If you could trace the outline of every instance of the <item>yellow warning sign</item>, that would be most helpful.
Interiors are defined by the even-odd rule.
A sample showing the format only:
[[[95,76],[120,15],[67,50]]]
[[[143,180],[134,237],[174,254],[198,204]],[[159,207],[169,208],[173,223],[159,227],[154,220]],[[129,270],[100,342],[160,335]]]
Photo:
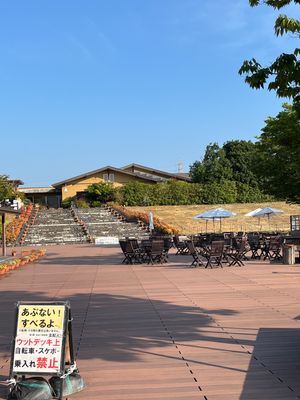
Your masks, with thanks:
[[[43,330],[47,331],[52,330],[63,330],[64,319],[64,315],[65,307],[56,305],[19,305],[18,316],[18,325],[17,327],[18,331],[31,330]]]

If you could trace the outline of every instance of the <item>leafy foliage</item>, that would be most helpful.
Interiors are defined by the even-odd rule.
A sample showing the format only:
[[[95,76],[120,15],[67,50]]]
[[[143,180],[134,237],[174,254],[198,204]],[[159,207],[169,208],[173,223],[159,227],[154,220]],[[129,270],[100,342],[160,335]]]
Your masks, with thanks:
[[[96,183],[91,185],[87,187],[86,195],[87,199],[91,201],[92,202],[96,201],[102,203],[104,203],[113,199],[114,190],[115,190],[112,183],[108,183],[105,182],[101,183]]]
[[[232,203],[240,201],[258,201],[267,200],[271,197],[263,194],[258,188],[254,189],[246,184],[239,185],[233,181],[225,180],[221,183],[213,182],[204,184],[173,181],[169,181],[165,183],[160,183],[155,185],[136,182],[128,183],[118,190],[116,198],[118,198],[118,203],[127,206],[143,206],[166,205],[180,205],[203,204],[219,204]]]
[[[254,172],[253,168],[255,159],[255,145],[252,141],[238,140],[232,140],[234,141],[229,141],[224,144],[223,147],[227,160],[229,160],[232,171],[232,179],[236,182],[238,182],[254,186],[258,185],[257,184],[257,177]]]
[[[192,178],[193,182],[204,183],[221,183],[230,180],[237,182],[239,182],[253,186],[257,186],[257,176],[255,175],[253,166],[255,162],[255,144],[249,141],[239,140],[233,140],[225,143],[221,149],[216,143],[207,146],[203,161],[196,161],[191,167],[190,174]]]
[[[78,208],[89,208],[90,206],[88,202],[83,199],[77,199],[75,203]]]
[[[62,206],[62,208],[70,208],[72,203],[74,203],[75,206],[79,208],[89,208],[90,206],[90,205],[85,199],[81,198],[82,199],[77,199],[76,196],[72,196],[74,197],[69,197],[63,200],[61,204]],[[94,205],[95,202],[92,202],[92,206],[95,207],[99,205],[101,205],[101,203]]]
[[[18,192],[14,185],[9,181],[8,176],[4,175],[0,175],[0,201],[7,199],[12,200],[17,198],[18,196]]]
[[[264,128],[257,144],[257,161],[256,165],[264,186],[271,193],[277,197],[292,202],[300,203],[300,114],[295,106],[285,104],[282,111],[275,117],[269,117]]]
[[[62,208],[70,208],[72,202],[75,201],[75,196],[73,197],[69,197],[63,200],[61,204],[62,206]]]
[[[266,194],[261,190],[257,187],[254,187],[240,182],[236,182],[237,195],[236,200],[237,203],[258,203],[268,201],[274,201],[275,197],[271,195]]]
[[[226,154],[223,148],[220,148],[217,143],[210,143],[206,148],[205,154],[202,162],[196,161],[191,167],[190,172],[193,182],[204,183],[219,183],[225,180],[231,180],[233,175],[231,166],[230,161],[226,158]]]
[[[251,88],[258,89],[263,88],[267,85],[268,90],[274,90],[279,97],[286,97],[291,98],[296,102],[300,102],[300,61],[299,59],[300,49],[296,48],[292,53],[288,54],[284,53],[278,56],[275,61],[265,68],[254,58],[244,61],[239,71],[240,74],[246,74],[245,81],[249,84]],[[285,34],[292,34],[299,38],[300,30],[300,21],[289,17],[285,15],[279,15],[275,22],[274,28],[276,36],[281,36]],[[276,9],[280,9],[291,3],[300,4],[300,0],[248,0],[251,6],[257,6],[263,3]]]

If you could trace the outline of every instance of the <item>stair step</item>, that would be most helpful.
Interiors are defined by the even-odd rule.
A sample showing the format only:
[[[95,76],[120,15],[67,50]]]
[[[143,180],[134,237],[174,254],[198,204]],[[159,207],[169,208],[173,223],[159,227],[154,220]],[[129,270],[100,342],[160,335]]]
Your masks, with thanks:
[[[29,230],[23,243],[25,245],[36,244],[56,244],[87,243],[87,238],[82,227],[74,219],[70,210],[59,209],[55,210],[40,210],[37,215],[35,220],[34,225],[29,226]],[[148,236],[147,232],[137,223],[124,221],[109,211],[100,207],[89,209],[76,209],[77,217],[82,220],[86,226],[89,234],[93,237],[110,236],[121,238],[128,236],[133,236],[143,238]]]

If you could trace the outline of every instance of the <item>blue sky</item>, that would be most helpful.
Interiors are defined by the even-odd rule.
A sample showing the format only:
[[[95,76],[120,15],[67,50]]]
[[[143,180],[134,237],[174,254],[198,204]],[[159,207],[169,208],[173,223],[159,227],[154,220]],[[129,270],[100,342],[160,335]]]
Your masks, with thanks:
[[[182,162],[186,171],[193,162],[203,156],[207,144],[215,141],[221,144],[227,140],[238,139],[254,140],[259,133],[267,116],[277,114],[283,101],[270,92],[251,90],[237,73],[242,61],[253,57],[266,64],[283,51],[289,51],[296,46],[296,39],[288,37],[276,38],[273,32],[273,24],[277,12],[266,6],[250,8],[247,0],[60,0],[5,0],[0,3],[0,49],[1,55],[0,72],[0,122],[2,151],[0,173],[24,180],[26,186],[47,185],[109,164],[117,167],[133,162],[176,173],[177,163]],[[289,15],[296,15],[296,5],[285,10]]]

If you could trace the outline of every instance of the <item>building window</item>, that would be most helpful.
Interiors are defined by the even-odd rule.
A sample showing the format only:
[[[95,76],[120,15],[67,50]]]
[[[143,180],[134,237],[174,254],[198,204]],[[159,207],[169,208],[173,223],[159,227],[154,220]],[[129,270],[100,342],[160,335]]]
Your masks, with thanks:
[[[107,174],[103,174],[103,180],[106,182],[114,182],[114,173],[111,173]]]
[[[112,173],[109,174],[109,180],[108,178],[109,182],[114,182],[114,174]]]

